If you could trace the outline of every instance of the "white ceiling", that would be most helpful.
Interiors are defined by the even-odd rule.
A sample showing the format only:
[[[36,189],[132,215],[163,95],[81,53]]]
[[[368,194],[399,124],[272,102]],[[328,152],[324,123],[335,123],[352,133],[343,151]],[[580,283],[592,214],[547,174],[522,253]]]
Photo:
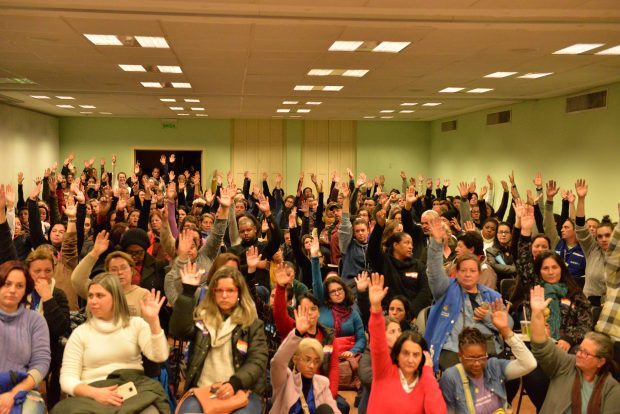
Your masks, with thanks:
[[[0,100],[56,116],[105,116],[98,112],[111,112],[106,116],[174,118],[179,113],[190,113],[193,118],[196,111],[172,111],[159,97],[198,98],[210,118],[263,118],[300,116],[305,119],[361,119],[365,116],[394,116],[393,120],[431,120],[522,101],[564,95],[620,81],[620,56],[582,55],[552,55],[554,51],[576,43],[603,43],[608,47],[620,45],[620,0],[365,0],[199,0],[169,1],[152,0],[64,1],[0,0],[0,78],[29,78],[36,85],[0,84]],[[165,36],[171,49],[152,49],[93,45],[84,37],[84,33],[99,34]],[[413,43],[400,53],[329,52],[328,47],[336,40],[408,41]],[[184,74],[134,73],[122,71],[117,64],[180,65]],[[306,76],[311,68],[332,69],[369,69],[369,73],[361,78]],[[555,72],[550,76],[534,80],[512,78],[490,79],[482,77],[494,71]],[[322,106],[294,106],[313,110],[306,114],[276,114],[283,100],[322,101]],[[141,86],[140,81],[169,81],[190,82],[193,89],[148,89]],[[295,84],[345,85],[341,92],[293,91]],[[445,94],[437,91],[449,86],[471,88],[495,88],[486,94]],[[30,95],[68,95],[77,98],[73,101],[32,99]],[[96,109],[60,109],[56,104],[95,105]],[[414,108],[401,108],[401,102],[418,102]],[[438,107],[420,107],[424,102],[442,102]],[[416,109],[412,114],[401,114],[401,109]],[[385,109],[397,110],[392,114],[379,114]],[[94,111],[93,115],[81,115],[80,111]]]

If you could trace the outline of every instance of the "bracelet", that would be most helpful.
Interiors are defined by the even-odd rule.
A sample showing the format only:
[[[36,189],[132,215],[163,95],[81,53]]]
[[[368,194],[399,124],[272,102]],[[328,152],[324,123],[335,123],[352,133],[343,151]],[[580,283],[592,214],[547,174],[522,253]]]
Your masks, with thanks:
[[[68,221],[69,223],[74,222],[78,221],[77,220],[76,218],[69,218]]]

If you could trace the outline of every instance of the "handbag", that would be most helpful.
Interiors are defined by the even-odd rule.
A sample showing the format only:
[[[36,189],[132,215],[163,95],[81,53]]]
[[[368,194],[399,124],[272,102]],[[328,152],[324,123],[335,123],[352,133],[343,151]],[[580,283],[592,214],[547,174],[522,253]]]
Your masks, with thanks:
[[[201,405],[203,414],[229,414],[236,410],[246,407],[249,402],[249,395],[250,391],[239,390],[230,398],[224,400],[217,398],[210,398],[214,394],[210,392],[211,387],[199,387],[190,389],[182,398],[179,402],[175,414],[178,414],[180,408],[185,400],[193,395]]]
[[[340,360],[338,365],[339,373],[338,390],[359,390],[361,386],[361,382],[358,373],[359,362],[361,358],[361,354],[355,354],[354,356]],[[334,357],[338,357],[342,352],[350,350],[355,346],[356,340],[355,336],[348,336],[335,338],[333,344],[334,348]]]

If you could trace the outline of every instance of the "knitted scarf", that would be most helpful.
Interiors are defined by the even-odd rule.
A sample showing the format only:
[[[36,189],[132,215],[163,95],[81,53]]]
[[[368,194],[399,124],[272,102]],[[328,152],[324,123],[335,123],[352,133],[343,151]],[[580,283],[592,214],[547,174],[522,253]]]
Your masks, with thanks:
[[[348,320],[352,313],[352,308],[348,307],[338,304],[332,306],[332,314],[334,321],[334,336],[337,337],[341,336],[340,333],[342,324]]]
[[[552,284],[542,281],[541,284],[544,288],[544,295],[546,299],[551,298],[552,300],[550,304],[549,303],[550,314],[548,321],[552,338],[558,340],[560,337],[561,315],[560,310],[560,299],[566,297],[568,290],[564,283],[558,283]]]
[[[610,372],[606,372],[600,376],[596,382],[587,406],[587,414],[597,414],[601,412],[602,394],[603,386]],[[581,375],[576,372],[572,388],[571,397],[572,404],[571,409],[572,414],[582,414],[581,387]]]

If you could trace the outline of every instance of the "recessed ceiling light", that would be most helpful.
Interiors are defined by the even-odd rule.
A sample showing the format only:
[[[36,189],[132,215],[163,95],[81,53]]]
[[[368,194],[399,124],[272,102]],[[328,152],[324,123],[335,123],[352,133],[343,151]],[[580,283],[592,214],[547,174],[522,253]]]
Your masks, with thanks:
[[[309,76],[327,76],[331,74],[334,70],[332,69],[311,69],[308,73]]]
[[[191,107],[191,110],[196,111],[203,111],[206,109],[203,107]]]
[[[69,96],[56,96],[56,98],[63,100],[73,100],[76,98]]]
[[[182,107],[175,106],[173,107],[169,107],[171,110],[176,111],[181,111],[185,109]]]
[[[323,103],[320,101],[309,101],[305,103],[307,104],[305,105],[319,105]]]
[[[121,46],[122,42],[118,38],[116,35],[107,35],[87,34],[83,35],[92,43],[96,45],[110,45]]]
[[[174,88],[191,88],[191,84],[186,82],[171,82],[171,86]]]
[[[467,93],[484,93],[489,92],[493,90],[493,88],[473,88],[475,89],[468,90]]]
[[[434,102],[430,102],[428,103],[424,103],[422,106],[432,107],[441,105],[441,103]]]
[[[372,52],[378,52],[397,53],[399,52],[411,44],[411,42],[397,42],[383,41],[372,50]]]
[[[124,71],[137,72],[146,72],[146,69],[141,65],[121,64],[117,65]]]
[[[369,119],[373,119],[376,117],[374,116],[365,116],[362,118]]]
[[[572,54],[570,55],[580,54],[588,51],[594,49],[604,46],[604,44],[598,43],[593,44],[583,43],[585,44],[578,43],[562,49],[553,52],[553,54]]]
[[[165,102],[176,102],[176,99],[172,98],[160,98],[160,101]]]
[[[141,83],[143,87],[150,88],[161,88],[164,86],[159,82],[139,82]]]
[[[294,88],[294,90],[301,91],[310,91],[314,88],[313,87],[312,85],[296,85]]]
[[[462,87],[447,87],[439,91],[441,93],[455,93],[460,91],[464,89],[466,89]]]
[[[553,74],[553,72],[548,72],[550,73],[528,73],[524,75],[518,77],[518,78],[527,79],[535,79],[547,76]]]
[[[166,66],[158,65],[157,67],[160,72],[165,73],[182,73],[182,70],[180,66]]]
[[[348,69],[350,70],[345,70],[342,74],[342,76],[351,77],[362,77],[366,75],[369,71],[370,70],[356,69]]]
[[[399,105],[401,106],[414,106],[418,105],[418,103],[412,102],[404,102]]]
[[[88,111],[81,111],[80,114],[91,114],[94,112]]]
[[[170,48],[165,38],[163,37],[139,36],[134,36],[135,40],[143,47],[148,48]]]
[[[501,72],[496,72],[483,76],[486,78],[503,78],[511,76],[516,74],[519,72],[503,72],[499,71]]]
[[[416,111],[414,110],[402,110],[398,112],[403,113],[407,113],[405,114],[413,113]]]
[[[290,109],[288,108],[281,108],[276,110],[277,113],[289,113],[290,111]]]
[[[301,116],[297,115],[291,115],[290,118],[301,118]]]
[[[185,98],[184,101],[190,103],[197,103],[201,101],[199,99],[191,98]]]
[[[30,95],[32,98],[37,99],[50,99],[50,97],[49,96],[39,95]]]
[[[178,113],[177,116],[188,116],[191,114],[185,113]]]
[[[198,117],[208,117],[208,114],[199,113],[195,115]]]
[[[395,117],[391,116],[382,116],[379,118],[384,119],[391,119]]]
[[[596,53],[598,55],[620,55],[620,45],[618,46],[612,47],[608,49],[606,49]]]
[[[272,118],[283,118],[283,115],[272,115]]]
[[[362,45],[364,43],[361,41],[335,41],[330,47],[328,50],[331,51],[354,51]]]
[[[72,105],[56,105],[57,107],[62,108],[68,109],[73,108],[75,107]]]
[[[325,85],[327,86],[323,86],[323,91],[339,91],[343,89],[343,86],[339,85]]]
[[[93,105],[78,105],[82,108],[87,109],[94,109],[97,107]]]
[[[287,105],[294,105],[298,104],[298,101],[283,101],[282,104]]]
[[[99,112],[99,114],[104,115],[110,115],[113,113],[109,112]]]
[[[395,110],[381,110],[380,113],[391,113],[395,112]]]
[[[297,109],[297,113],[308,113],[312,111],[309,109],[303,108],[299,108],[301,109]]]

